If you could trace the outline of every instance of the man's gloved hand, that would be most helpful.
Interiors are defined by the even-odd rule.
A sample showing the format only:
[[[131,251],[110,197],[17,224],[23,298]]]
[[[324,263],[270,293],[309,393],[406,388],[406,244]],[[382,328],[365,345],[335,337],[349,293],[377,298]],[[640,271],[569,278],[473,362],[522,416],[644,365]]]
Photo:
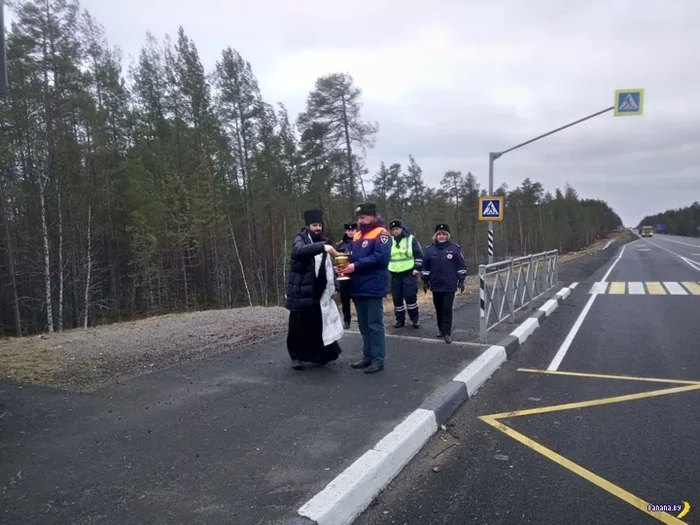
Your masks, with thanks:
[[[460,280],[458,283],[458,287],[460,291],[460,293],[464,293],[465,289],[465,284],[463,280]]]

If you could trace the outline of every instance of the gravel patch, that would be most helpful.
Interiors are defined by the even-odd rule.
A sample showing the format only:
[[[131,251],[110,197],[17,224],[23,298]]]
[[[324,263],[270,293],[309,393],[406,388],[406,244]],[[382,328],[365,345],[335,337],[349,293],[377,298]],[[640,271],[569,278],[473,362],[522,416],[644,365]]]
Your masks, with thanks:
[[[280,307],[247,307],[232,309],[202,311],[183,314],[169,314],[136,321],[29,337],[0,340],[0,379],[15,383],[49,386],[78,391],[93,391],[108,384],[163,369],[182,362],[204,358],[235,349],[245,351],[245,345],[285,336],[288,324],[288,311]],[[591,248],[561,258],[560,280],[582,280],[599,266],[600,261],[591,256],[601,250],[605,242],[600,242]],[[469,275],[465,292],[455,297],[455,309],[478,300],[478,275]],[[431,294],[424,294],[420,285],[418,299],[422,321],[434,318]],[[394,320],[393,306],[390,295],[384,302],[386,332],[391,334]],[[353,307],[353,328],[356,328],[356,319]],[[620,242],[630,240],[623,235]]]
[[[182,314],[170,314],[137,321],[31,337],[9,339],[0,341],[0,378],[14,382],[58,387],[79,391],[91,391],[112,382],[144,374],[185,361],[210,356],[238,347],[276,337],[286,333],[288,320],[288,311],[279,307],[247,307],[234,309],[204,311]]]

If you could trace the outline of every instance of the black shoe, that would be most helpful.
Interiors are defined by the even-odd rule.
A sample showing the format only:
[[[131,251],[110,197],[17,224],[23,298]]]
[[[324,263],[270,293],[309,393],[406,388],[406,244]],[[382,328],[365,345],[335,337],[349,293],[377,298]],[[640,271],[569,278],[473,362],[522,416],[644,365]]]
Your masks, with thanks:
[[[351,324],[350,321],[345,321],[343,326],[345,330],[346,329],[349,329]]]
[[[445,337],[444,333],[441,331],[440,331],[436,334],[436,338],[441,339]]]
[[[412,325],[414,329],[418,329],[420,328],[420,324],[419,321],[414,321]]]
[[[292,363],[292,368],[293,368],[297,370],[301,370],[303,367],[303,365],[301,361],[299,360],[293,360]]]
[[[403,321],[397,321],[395,325],[394,326],[395,329],[401,328],[405,326],[405,322]]]
[[[365,369],[371,366],[371,363],[363,360],[351,364],[351,368],[356,369]]]
[[[452,339],[450,335],[446,335],[445,334],[444,339],[447,344],[451,344],[452,340]]]
[[[366,374],[370,374],[379,372],[383,370],[384,366],[383,365],[379,365],[371,364],[369,367],[365,368],[364,373]]]

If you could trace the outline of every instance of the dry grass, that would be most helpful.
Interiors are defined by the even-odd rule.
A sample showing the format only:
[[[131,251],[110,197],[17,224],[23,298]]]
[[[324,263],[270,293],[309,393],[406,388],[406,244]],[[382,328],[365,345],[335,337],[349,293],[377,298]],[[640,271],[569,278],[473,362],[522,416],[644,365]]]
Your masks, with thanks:
[[[0,377],[16,383],[45,384],[54,382],[56,378],[64,372],[64,365],[50,349],[44,348],[37,344],[36,338],[13,339],[13,344],[6,344],[0,347]]]
[[[228,346],[241,343],[238,332],[245,331],[241,321],[233,322],[224,319],[206,328],[206,337],[193,337],[194,327],[183,323],[188,314],[171,313],[139,320],[91,328],[87,330],[77,329],[51,335],[32,336],[0,340],[0,378],[16,383],[64,386],[72,382],[70,378],[85,377],[97,377],[107,379],[113,376],[114,368],[120,366],[125,357],[111,354],[105,346],[108,340],[118,339],[121,346],[126,346],[133,359],[149,359],[155,345],[168,334],[178,342],[162,341],[163,352],[187,354],[197,353],[194,349],[212,346],[211,340],[223,337]],[[601,250],[612,239],[628,240],[629,233],[621,232],[578,252],[565,254],[559,257],[560,264],[565,264]],[[477,276],[471,275],[467,279],[465,293],[456,295],[455,306],[470,300],[479,290]],[[419,278],[418,305],[425,313],[433,311],[432,294],[422,292],[422,283]],[[217,316],[232,315],[224,312],[214,313],[200,312],[196,326],[207,325]],[[384,298],[385,316],[390,319],[395,315],[391,295]],[[278,316],[279,332],[284,332],[286,322],[282,311]],[[245,328],[251,331],[251,338],[260,331],[251,320],[251,326]],[[181,334],[170,334],[175,326],[182,324]],[[241,309],[237,309],[238,315],[247,315]],[[352,305],[353,317],[357,314]],[[139,332],[142,336],[134,338]]]

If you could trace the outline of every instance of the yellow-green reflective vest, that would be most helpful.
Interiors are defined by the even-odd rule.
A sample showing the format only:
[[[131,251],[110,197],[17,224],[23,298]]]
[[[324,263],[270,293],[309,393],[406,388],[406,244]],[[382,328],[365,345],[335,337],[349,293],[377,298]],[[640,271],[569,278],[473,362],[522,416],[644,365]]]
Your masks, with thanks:
[[[413,245],[413,235],[409,235],[408,237],[402,238],[398,247],[394,239],[392,239],[392,244],[391,257],[388,270],[391,272],[399,273],[413,269],[415,265],[414,261],[412,243]]]

